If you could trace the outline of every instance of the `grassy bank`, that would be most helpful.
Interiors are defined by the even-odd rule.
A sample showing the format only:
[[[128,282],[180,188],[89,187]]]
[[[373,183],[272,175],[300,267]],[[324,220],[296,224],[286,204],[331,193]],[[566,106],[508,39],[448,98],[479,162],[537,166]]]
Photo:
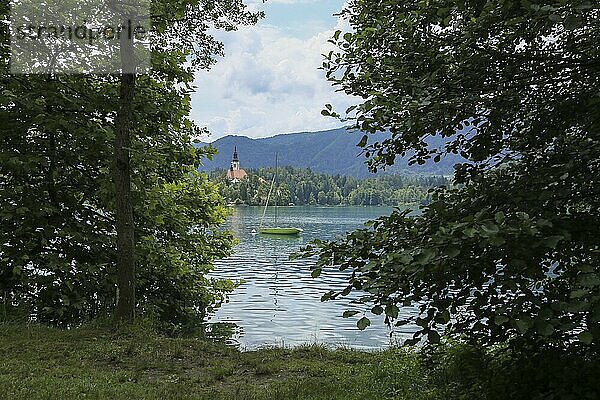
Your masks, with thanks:
[[[63,331],[32,325],[0,325],[0,398],[13,399],[252,399],[434,399],[549,398],[555,395],[570,394],[577,398],[591,398],[597,394],[598,363],[586,362],[576,357],[569,357],[549,355],[542,360],[531,359],[527,362],[511,363],[509,358],[463,346],[447,347],[433,355],[426,356],[406,349],[394,349],[376,353],[367,353],[344,349],[331,351],[319,346],[308,346],[295,349],[263,349],[258,351],[244,352],[205,340],[165,338],[137,328],[117,333],[110,330],[93,327]]]

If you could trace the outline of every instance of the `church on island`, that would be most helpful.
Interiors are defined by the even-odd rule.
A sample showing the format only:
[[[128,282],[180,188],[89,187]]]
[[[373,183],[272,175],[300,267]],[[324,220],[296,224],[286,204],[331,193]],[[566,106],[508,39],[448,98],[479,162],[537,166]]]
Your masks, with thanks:
[[[230,169],[229,169],[227,174],[227,178],[234,183],[240,182],[243,179],[247,177],[247,173],[242,169],[240,167],[240,163],[237,151],[237,146],[235,146],[234,149],[233,157]]]

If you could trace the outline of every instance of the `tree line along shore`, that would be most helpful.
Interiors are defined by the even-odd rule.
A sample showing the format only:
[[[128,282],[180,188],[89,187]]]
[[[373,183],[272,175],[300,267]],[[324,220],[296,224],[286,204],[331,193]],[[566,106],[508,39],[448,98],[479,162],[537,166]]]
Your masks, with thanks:
[[[303,206],[308,205],[335,206],[339,205],[360,206],[393,206],[426,203],[430,198],[430,191],[437,187],[447,187],[450,179],[440,176],[408,174],[381,175],[370,178],[360,179],[349,176],[324,174],[305,169],[285,166],[279,168],[277,172],[278,177],[271,195],[270,204]],[[226,170],[210,171],[209,176],[212,181],[219,183],[219,191],[229,204],[240,204],[256,206],[265,205],[275,172],[272,167],[247,170],[248,175],[237,183],[226,178]]]

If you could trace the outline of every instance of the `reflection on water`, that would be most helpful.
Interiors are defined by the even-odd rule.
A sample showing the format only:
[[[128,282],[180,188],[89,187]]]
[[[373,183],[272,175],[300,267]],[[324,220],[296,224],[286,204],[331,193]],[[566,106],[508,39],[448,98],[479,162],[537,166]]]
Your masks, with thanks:
[[[296,227],[305,230],[300,237],[258,235],[252,232],[258,230],[262,210],[257,207],[238,207],[229,221],[227,226],[235,235],[239,242],[232,257],[217,262],[212,276],[246,281],[231,295],[230,302],[222,306],[212,318],[211,323],[236,324],[240,330],[233,330],[235,342],[245,348],[269,345],[294,346],[306,343],[322,343],[337,346],[342,345],[365,349],[379,348],[403,339],[415,331],[415,327],[406,326],[395,330],[392,335],[383,322],[383,317],[370,314],[367,307],[349,304],[354,297],[321,303],[320,298],[327,290],[344,288],[348,273],[336,271],[326,271],[317,279],[313,279],[310,274],[311,260],[289,260],[289,255],[314,239],[332,239],[354,229],[361,228],[366,221],[391,212],[391,207],[287,207],[278,209],[278,225]],[[342,312],[349,308],[365,311],[372,321],[372,326],[361,332],[356,327],[356,322],[360,315],[347,319],[342,318]],[[403,313],[415,313],[413,309],[403,309]]]

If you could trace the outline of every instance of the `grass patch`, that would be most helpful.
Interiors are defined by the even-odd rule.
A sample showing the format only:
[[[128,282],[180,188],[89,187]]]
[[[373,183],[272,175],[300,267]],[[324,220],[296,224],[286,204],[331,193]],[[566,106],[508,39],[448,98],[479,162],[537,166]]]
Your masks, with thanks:
[[[442,399],[570,398],[598,398],[598,361],[556,354],[548,358],[520,360],[498,349],[488,352],[461,345],[448,346],[426,355],[402,348],[370,353],[347,349],[331,350],[321,346],[302,346],[295,349],[276,348],[245,352],[220,344],[198,339],[167,338],[135,327],[122,332],[96,326],[65,331],[34,325],[0,325],[0,398],[7,399],[218,399]],[[571,369],[564,375],[571,385],[565,385],[559,374],[567,365]],[[561,361],[552,363],[556,355]]]

